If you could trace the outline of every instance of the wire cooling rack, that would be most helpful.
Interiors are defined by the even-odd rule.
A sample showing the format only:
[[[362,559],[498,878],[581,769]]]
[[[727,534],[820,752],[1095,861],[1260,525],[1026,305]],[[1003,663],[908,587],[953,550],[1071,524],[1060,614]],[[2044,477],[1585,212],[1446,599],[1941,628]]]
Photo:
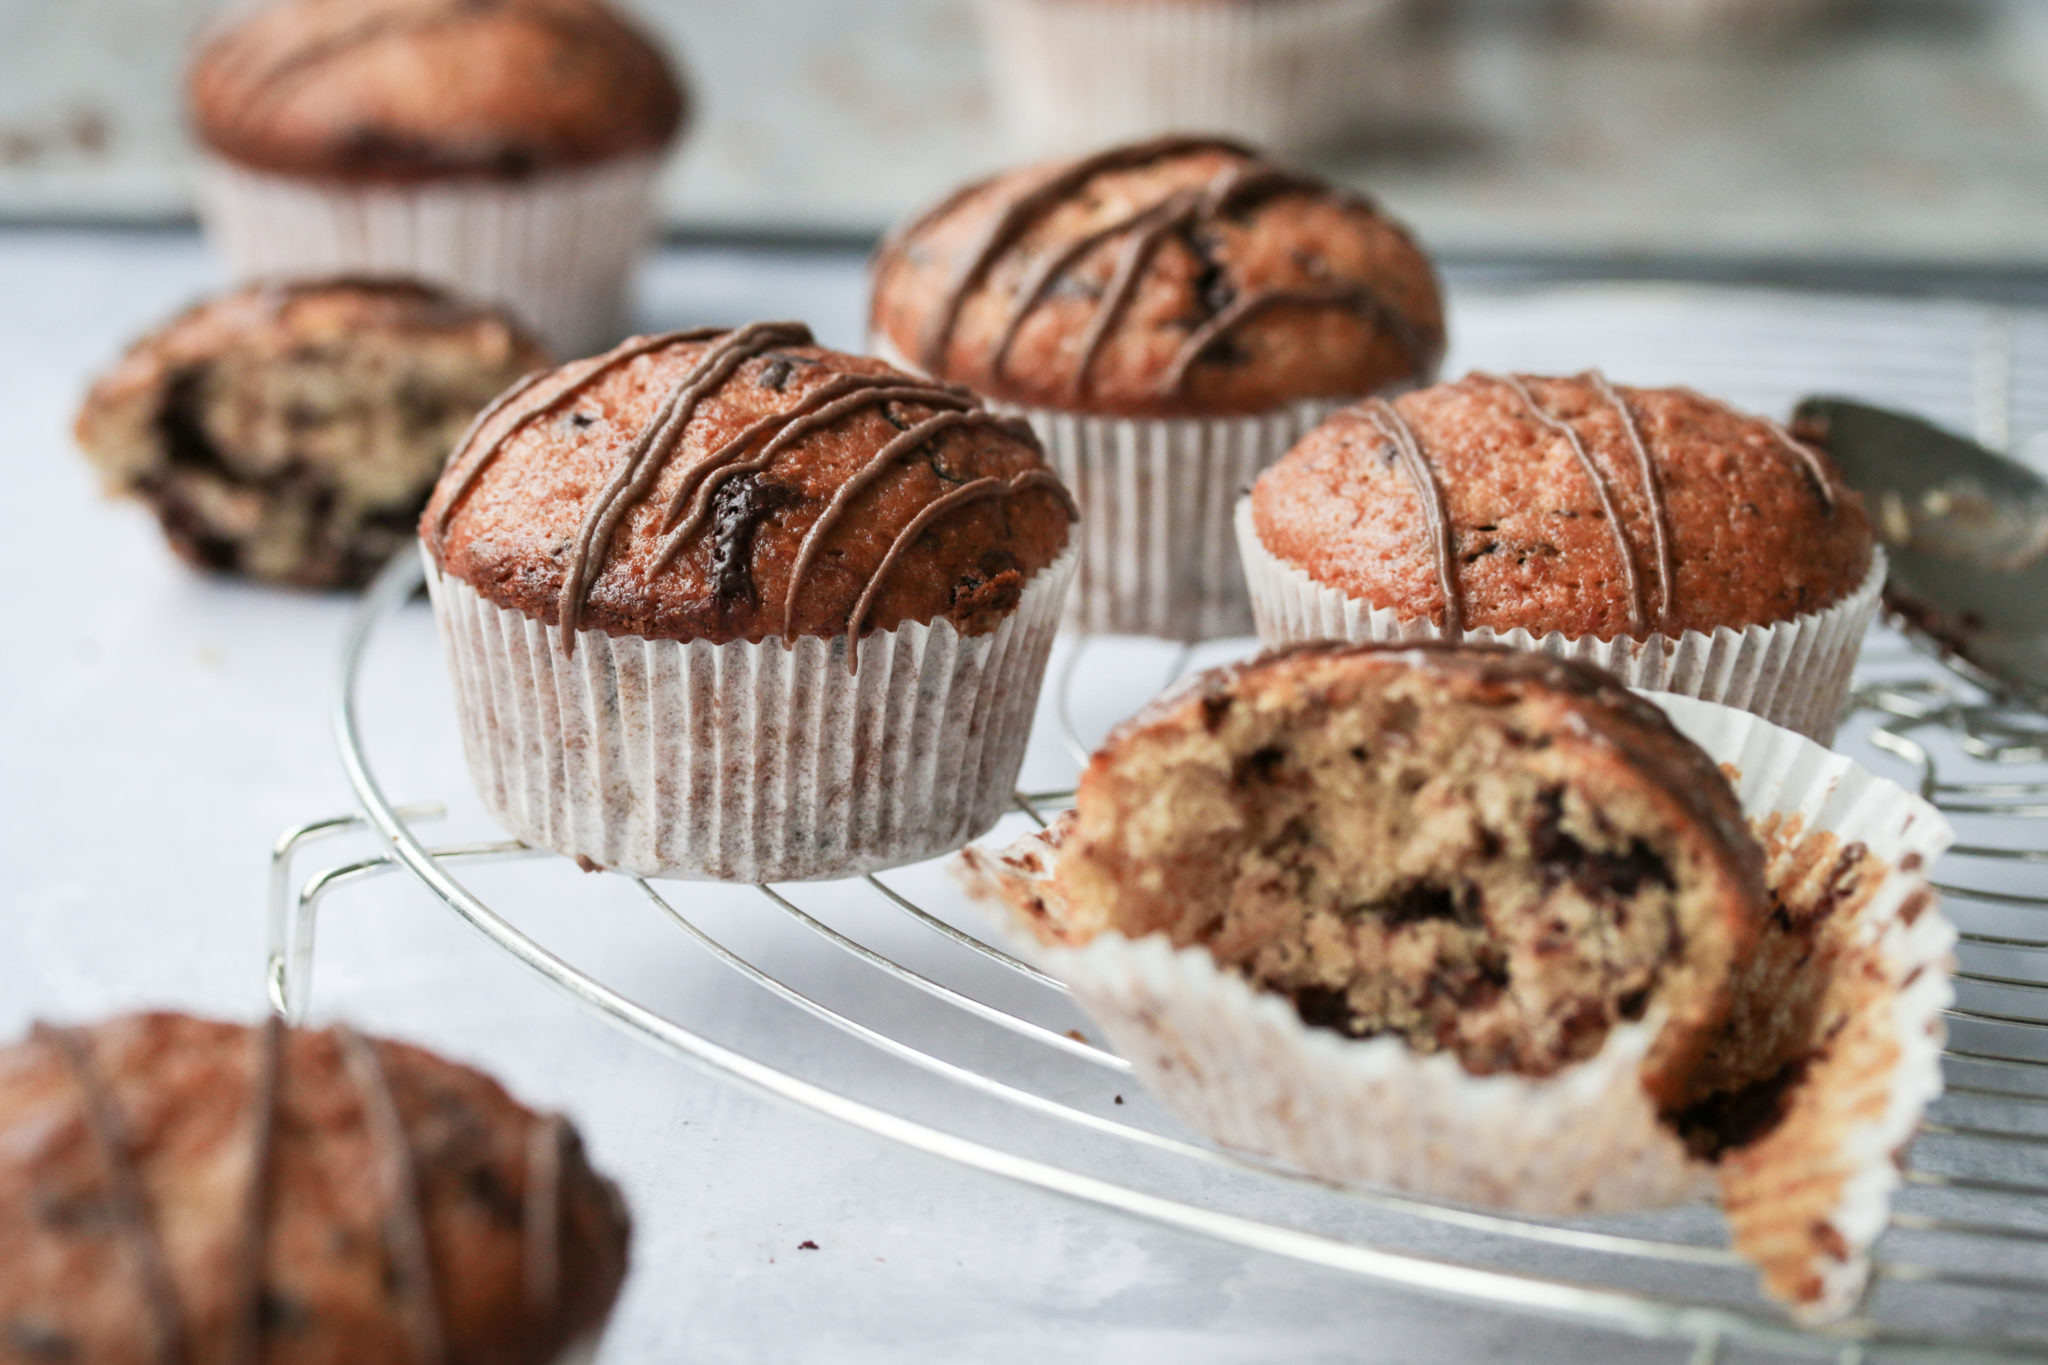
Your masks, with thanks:
[[[1839,748],[1922,793],[1956,822],[1960,842],[1937,869],[1948,912],[1960,927],[1958,1002],[1948,1013],[1947,1088],[1914,1144],[1866,1298],[1848,1321],[1809,1331],[1761,1299],[1709,1206],[1564,1221],[1502,1215],[1371,1188],[1338,1185],[1195,1139],[1137,1092],[1126,1062],[1093,1042],[1060,985],[990,941],[983,918],[928,867],[828,884],[752,887],[749,918],[713,908],[695,885],[608,874],[571,883],[614,916],[628,898],[670,934],[674,954],[705,954],[788,1015],[787,1026],[881,1056],[904,1083],[866,1094],[819,1048],[771,1049],[762,1038],[720,1039],[721,1021],[574,962],[546,930],[478,891],[501,860],[561,860],[512,840],[430,843],[422,831],[440,809],[392,802],[365,739],[364,659],[420,588],[418,561],[403,555],[370,588],[344,642],[333,719],[340,756],[362,811],[293,827],[272,853],[269,984],[273,1006],[296,1019],[308,1008],[319,907],[336,889],[399,868],[526,969],[646,1042],[729,1082],[927,1153],[1049,1192],[1197,1235],[1416,1291],[1673,1340],[1675,1355],[1705,1365],[1730,1348],[1840,1361],[2048,1359],[2048,716],[2004,704],[1931,664],[1888,629],[1873,630]],[[2048,369],[2048,320],[1933,305],[1838,304],[1832,347],[1761,328],[1740,309],[1795,306],[1717,293],[1680,307],[1663,353],[1647,320],[1671,316],[1671,291],[1571,291],[1561,304],[1579,324],[1611,316],[1652,380],[1657,365],[1718,325],[1790,346],[1820,387],[1912,405],[2007,445],[2048,424],[2035,409],[2026,347],[2036,327]],[[1111,646],[1064,640],[1053,678],[1052,724],[1073,760],[1089,747],[1075,701],[1120,691],[1124,710],[1190,661],[1186,649],[1157,656],[1158,673],[1136,670]],[[1948,365],[1929,334],[1970,342],[1959,367],[1871,364],[1872,317],[1923,309],[1907,344]],[[1516,329],[1537,332],[1559,293],[1481,302],[1494,311],[1487,344],[1513,350]],[[375,853],[298,877],[296,855],[319,837],[368,827],[379,843]],[[1696,383],[1782,410],[1768,384],[1799,383],[1761,341],[1744,353],[1762,384]],[[1070,790],[1020,790],[1005,837],[1062,809]],[[1798,327],[1829,305],[1800,301]]]

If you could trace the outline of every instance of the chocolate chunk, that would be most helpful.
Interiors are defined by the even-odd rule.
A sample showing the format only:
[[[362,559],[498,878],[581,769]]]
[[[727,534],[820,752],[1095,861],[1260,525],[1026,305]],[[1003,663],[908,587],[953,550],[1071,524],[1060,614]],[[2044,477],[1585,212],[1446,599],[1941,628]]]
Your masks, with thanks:
[[[1674,1123],[1696,1156],[1713,1160],[1728,1151],[1746,1146],[1769,1134],[1787,1114],[1791,1092],[1803,1078],[1810,1062],[1807,1058],[1794,1059],[1769,1076],[1740,1089],[1709,1096],[1675,1116]]]
[[[1307,1026],[1328,1028],[1352,1036],[1362,1036],[1358,1021],[1349,1004],[1346,990],[1310,985],[1297,988],[1290,994],[1299,1016]]]
[[[1562,830],[1562,787],[1548,787],[1538,795],[1539,817],[1530,832],[1531,850],[1550,886],[1568,881],[1589,897],[1606,896],[1633,897],[1645,882],[1654,882],[1670,890],[1676,884],[1668,863],[1641,838],[1632,839],[1626,851],[1616,852],[1587,850],[1576,838]]]
[[[758,599],[752,571],[752,549],[760,524],[779,509],[797,501],[795,492],[783,486],[763,482],[760,474],[748,474],[727,480],[717,491],[712,504],[712,556],[711,575],[714,594],[721,610],[741,602],[754,606]]]

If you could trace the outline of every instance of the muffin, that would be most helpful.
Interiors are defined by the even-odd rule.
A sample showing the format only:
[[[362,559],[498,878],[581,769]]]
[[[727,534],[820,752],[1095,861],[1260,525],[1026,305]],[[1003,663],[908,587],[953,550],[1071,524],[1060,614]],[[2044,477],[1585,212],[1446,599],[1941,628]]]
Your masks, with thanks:
[[[0,1051],[0,1361],[195,1361],[453,1360],[485,1365],[546,1365],[595,1344],[625,1274],[630,1221],[614,1187],[589,1167],[575,1133],[561,1118],[529,1112],[489,1078],[408,1045],[364,1038],[343,1026],[317,1032],[236,1025],[156,1012],[75,1028],[37,1027],[28,1039]]]
[[[1477,374],[1390,401],[1369,401],[1334,415],[1261,476],[1238,510],[1237,532],[1263,638],[1269,645],[1314,638],[1496,640],[1594,662],[1636,687],[1690,694],[1742,707],[1825,742],[1833,733],[1885,572],[1862,502],[1824,454],[1778,426],[1685,389],[1625,389],[1592,372],[1568,378]]]
[[[432,590],[455,678],[468,758],[487,805],[521,838],[596,865],[650,875],[756,881],[842,877],[948,852],[987,829],[1008,805],[1071,566],[1071,501],[1023,420],[989,412],[969,392],[816,346],[802,324],[764,323],[641,337],[508,390],[457,448],[420,524]]]
[[[92,387],[76,419],[76,437],[110,492],[135,497],[154,510],[174,551],[192,565],[294,586],[328,588],[358,584],[403,546],[454,441],[479,410],[514,378],[546,361],[542,350],[505,314],[408,280],[339,279],[248,286],[200,303],[143,337]]]
[[[1067,984],[1115,1048],[1182,1118],[1227,1147],[1277,1158],[1324,1179],[1394,1186],[1449,1200],[1551,1213],[1646,1207],[1720,1190],[1737,1247],[1758,1262],[1767,1288],[1809,1317],[1837,1316],[1855,1302],[1898,1175],[1893,1162],[1939,1084],[1940,1026],[1953,933],[1935,910],[1924,870],[1951,836],[1932,808],[1791,733],[1734,708],[1657,693],[1655,705],[1584,664],[1495,646],[1320,643],[1204,675],[1115,733],[1084,771],[1074,811],[1001,853],[967,852],[969,883],[1000,902],[1026,953]]]
[[[188,74],[188,116],[205,153],[200,185],[202,216],[214,244],[236,275],[264,277],[359,271],[420,275],[511,306],[564,354],[610,344],[623,329],[631,270],[651,233],[653,180],[686,115],[685,96],[662,50],[603,0],[276,0],[233,13],[202,42]]]
[[[892,233],[874,259],[870,329],[877,352],[934,377],[965,384],[1031,421],[1082,505],[1085,544],[1074,621],[1086,629],[1191,639],[1249,631],[1250,609],[1228,546],[1230,505],[1251,477],[1338,403],[1410,385],[1431,377],[1444,349],[1442,305],[1432,267],[1402,228],[1361,197],[1218,138],[1174,137],[1109,150],[1079,161],[1023,168],[968,187]]]
[[[989,68],[998,118],[1010,140],[1028,155],[1072,153],[1115,142],[1186,129],[1215,130],[1297,152],[1336,140],[1361,110],[1361,88],[1397,78],[1404,0],[980,0]]]

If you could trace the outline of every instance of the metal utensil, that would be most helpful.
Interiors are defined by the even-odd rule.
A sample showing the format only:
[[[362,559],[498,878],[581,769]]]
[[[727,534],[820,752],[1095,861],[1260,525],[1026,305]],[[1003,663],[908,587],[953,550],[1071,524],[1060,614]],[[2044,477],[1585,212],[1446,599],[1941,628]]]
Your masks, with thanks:
[[[2048,710],[2048,483],[2025,466],[1915,417],[1843,399],[1812,396],[1798,405],[1793,431],[1829,450],[1850,484],[1862,493],[1891,562],[1883,602],[1893,623],[1955,671],[1993,691]]]

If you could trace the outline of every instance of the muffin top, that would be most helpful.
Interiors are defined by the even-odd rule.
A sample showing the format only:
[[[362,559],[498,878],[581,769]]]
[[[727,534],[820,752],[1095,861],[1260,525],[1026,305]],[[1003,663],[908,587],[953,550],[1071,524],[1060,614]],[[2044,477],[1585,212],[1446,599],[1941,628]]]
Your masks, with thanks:
[[[629,1221],[615,1189],[588,1166],[573,1130],[558,1117],[532,1114],[487,1077],[403,1044],[365,1039],[342,1027],[313,1033],[144,1013],[85,1028],[38,1028],[28,1040],[0,1050],[0,1358],[12,1362],[266,1361],[276,1365],[354,1360],[461,1361],[484,1365],[545,1365],[602,1324],[625,1276]]]
[[[943,618],[968,635],[992,630],[1017,603],[1028,580],[1060,556],[1074,508],[1025,422],[987,412],[967,390],[904,375],[878,360],[821,349],[801,323],[760,323],[735,330],[703,329],[630,339],[609,352],[521,382],[487,409],[456,449],[421,522],[421,535],[438,565],[492,602],[558,626],[568,643],[576,630],[717,642],[859,634]]]
[[[660,48],[602,0],[275,0],[220,27],[202,44],[188,76],[188,109],[197,134],[212,151],[255,170],[336,180],[388,182],[447,177],[515,178],[661,150],[677,135],[686,111],[684,92]]]
[[[1168,137],[1104,151],[1086,159],[1025,167],[970,185],[892,233],[874,258],[870,329],[877,343],[931,375],[963,383],[1001,401],[1107,414],[1212,415],[1255,413],[1303,399],[1348,399],[1432,377],[1445,347],[1442,303],[1432,266],[1404,229],[1364,198],[1302,171],[1271,164],[1246,146],[1213,137]]]
[[[1263,547],[1349,597],[1454,631],[1485,628],[1607,638],[1768,624],[1827,607],[1856,589],[1871,568],[1873,536],[1860,499],[1825,456],[1772,423],[1685,389],[1626,389],[1590,372],[1570,378],[1475,374],[1388,401],[1373,399],[1333,415],[1258,479],[1252,493],[1252,520]]]

